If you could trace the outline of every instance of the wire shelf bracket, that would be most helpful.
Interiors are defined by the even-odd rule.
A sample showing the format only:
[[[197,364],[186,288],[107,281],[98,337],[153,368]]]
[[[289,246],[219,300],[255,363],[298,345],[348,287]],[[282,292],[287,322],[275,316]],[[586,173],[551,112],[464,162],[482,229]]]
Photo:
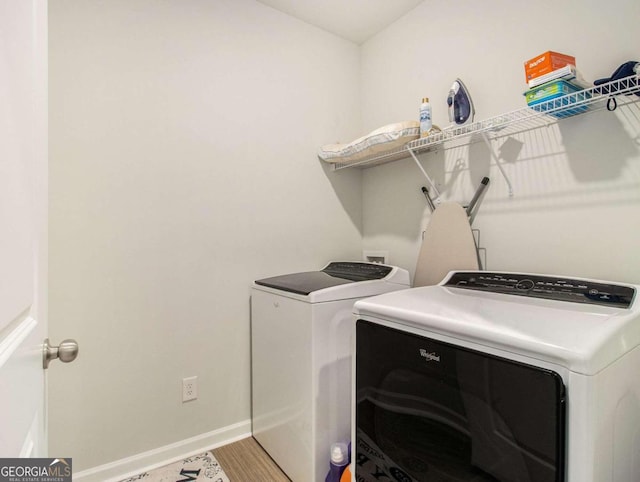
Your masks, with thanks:
[[[423,167],[420,162],[412,148],[407,148],[407,150],[424,176],[431,187],[432,191],[435,195],[435,199],[432,201],[439,205],[441,201],[440,198],[441,195],[434,182]]]
[[[508,189],[509,197],[513,197],[513,188],[511,183],[503,167],[499,157],[495,152],[488,136],[487,132],[482,132],[481,135],[489,151],[491,156],[503,177],[507,185]]]

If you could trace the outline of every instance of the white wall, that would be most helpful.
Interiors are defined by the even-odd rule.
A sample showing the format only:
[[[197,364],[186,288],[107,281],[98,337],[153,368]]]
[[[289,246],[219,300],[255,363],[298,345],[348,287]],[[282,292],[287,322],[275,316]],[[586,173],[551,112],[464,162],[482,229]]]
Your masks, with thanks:
[[[473,226],[481,229],[481,244],[487,248],[488,269],[556,273],[640,283],[640,227],[640,103],[631,108],[600,112],[565,120],[551,127],[529,131],[507,140],[494,141],[494,148],[506,158],[505,169],[513,185],[514,196],[510,199],[506,185],[483,143],[422,155],[422,162],[441,188],[443,200],[468,202],[482,177],[489,174],[492,183]],[[434,0],[425,2],[362,46],[362,115],[364,131],[398,120],[416,119],[421,97],[430,96],[435,125],[447,126],[446,95],[453,80],[460,76],[471,92],[479,120],[524,107],[524,61],[549,49],[575,55],[578,68],[588,80],[607,77],[626,60],[638,60],[640,2],[628,0],[614,0],[605,6],[594,0],[576,2],[491,0],[483,2]],[[390,251],[390,261],[414,270],[422,230],[430,218],[420,187],[426,183],[412,160],[404,160],[363,171],[364,249]]]
[[[389,122],[416,118],[421,97],[430,96],[436,125],[446,126],[445,98],[451,82],[459,75],[471,90],[479,120],[524,106],[523,60],[549,49],[575,54],[579,68],[589,80],[608,75],[621,63],[638,57],[640,5],[634,1],[564,3],[545,1],[532,3],[501,0],[425,3],[359,48],[250,0],[108,0],[57,0],[50,3],[50,309],[52,342],[75,336],[82,350],[76,363],[50,369],[51,454],[73,456],[78,471],[248,420],[249,414],[249,283],[259,277],[317,267],[329,259],[360,257],[361,235],[365,249],[390,250],[390,261],[413,270],[421,232],[430,217],[419,188],[425,184],[412,161],[404,160],[363,171],[345,170],[334,173],[316,159],[316,149],[329,141],[349,140]],[[488,252],[489,268],[570,274],[639,282],[639,213],[640,155],[637,142],[640,118],[638,107],[568,119],[557,126],[518,135],[502,148],[515,193],[512,198],[483,144],[421,156],[439,184],[445,200],[467,201],[484,174],[493,180],[476,221]],[[197,374],[201,393],[198,402],[180,404],[180,378]]]
[[[50,3],[50,311],[52,343],[74,336],[81,347],[75,363],[50,369],[50,454],[73,456],[76,472],[246,421],[250,418],[249,338],[249,285],[254,278],[318,268],[329,260],[361,257],[361,173],[329,171],[316,157],[318,146],[339,139],[359,136],[359,47],[250,0],[108,0],[57,0]],[[181,404],[181,378],[196,375],[199,381],[199,400]]]

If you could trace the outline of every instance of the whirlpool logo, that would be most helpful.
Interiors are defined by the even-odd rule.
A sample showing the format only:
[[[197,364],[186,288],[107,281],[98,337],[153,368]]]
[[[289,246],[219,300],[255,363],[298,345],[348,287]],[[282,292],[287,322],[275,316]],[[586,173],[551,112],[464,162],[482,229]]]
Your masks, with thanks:
[[[426,361],[431,362],[431,361],[440,362],[440,355],[439,355],[435,352],[429,352],[425,349],[420,349],[419,351],[421,357],[425,358]]]

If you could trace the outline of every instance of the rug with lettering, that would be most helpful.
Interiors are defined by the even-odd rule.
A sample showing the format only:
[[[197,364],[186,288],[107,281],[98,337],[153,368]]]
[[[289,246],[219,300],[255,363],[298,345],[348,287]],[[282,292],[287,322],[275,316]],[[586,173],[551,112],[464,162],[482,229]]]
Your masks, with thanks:
[[[211,452],[206,452],[165,466],[124,479],[120,482],[132,482],[136,481],[155,482],[231,482]]]

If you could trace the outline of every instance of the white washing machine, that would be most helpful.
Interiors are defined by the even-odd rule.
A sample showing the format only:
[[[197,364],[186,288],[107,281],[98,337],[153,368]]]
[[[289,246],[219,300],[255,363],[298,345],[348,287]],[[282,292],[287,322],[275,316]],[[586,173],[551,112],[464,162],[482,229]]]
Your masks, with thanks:
[[[370,263],[348,262],[332,262],[320,271],[296,273],[259,280],[253,284],[251,294],[252,398],[252,431],[255,438],[293,482],[323,481],[329,467],[330,445],[335,442],[346,442],[350,440],[351,400],[351,347],[353,328],[353,304],[358,299],[410,287],[409,272],[397,267]]]
[[[515,273],[451,272],[440,285],[405,290],[356,302],[356,336],[354,416],[355,480],[379,482],[383,480],[424,481],[559,482],[640,482],[640,307],[636,298],[637,286],[582,279]]]

